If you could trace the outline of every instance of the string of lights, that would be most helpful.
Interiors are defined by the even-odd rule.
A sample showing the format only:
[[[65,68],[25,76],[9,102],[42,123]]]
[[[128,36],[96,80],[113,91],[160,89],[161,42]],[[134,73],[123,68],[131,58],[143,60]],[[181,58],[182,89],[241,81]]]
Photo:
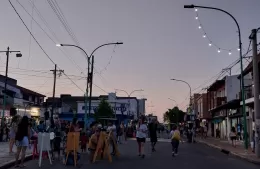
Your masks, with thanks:
[[[195,18],[198,22],[198,29],[202,31],[202,36],[205,40],[206,38],[208,42],[208,46],[211,47],[215,47],[217,52],[220,53],[223,51],[226,52],[228,52],[228,55],[232,55],[232,52],[239,51],[241,50],[237,47],[231,48],[229,49],[220,47],[220,46],[213,42],[211,38],[208,35],[205,30],[199,17],[198,9],[196,7],[195,9],[195,16],[196,14]]]

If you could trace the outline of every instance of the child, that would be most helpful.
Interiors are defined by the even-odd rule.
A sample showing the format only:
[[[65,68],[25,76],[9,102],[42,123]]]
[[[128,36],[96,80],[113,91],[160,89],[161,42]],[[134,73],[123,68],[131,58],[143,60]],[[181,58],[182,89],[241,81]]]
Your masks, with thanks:
[[[81,144],[81,148],[82,152],[86,152],[86,148],[88,141],[88,139],[85,132],[83,132],[81,138],[80,137]]]
[[[179,131],[177,126],[173,126],[173,128],[170,134],[171,141],[172,147],[172,156],[178,155],[178,151],[179,143],[181,138],[180,135],[180,131]]]
[[[90,153],[89,159],[92,164],[94,156],[96,150],[100,134],[100,130],[98,127],[95,132],[91,137],[88,144],[88,149]]]

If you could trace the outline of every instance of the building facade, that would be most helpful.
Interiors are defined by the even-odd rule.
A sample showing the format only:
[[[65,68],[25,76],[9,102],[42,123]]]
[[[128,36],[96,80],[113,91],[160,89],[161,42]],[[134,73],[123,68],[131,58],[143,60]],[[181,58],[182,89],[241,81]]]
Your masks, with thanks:
[[[40,110],[41,106],[44,101],[44,95],[17,85],[17,80],[11,78],[7,78],[6,96],[5,117],[10,117],[10,110],[12,109],[16,109],[17,114],[22,115],[20,116],[26,115],[30,117],[40,117]],[[5,76],[0,75],[0,107],[1,115],[3,111],[4,97]]]
[[[90,123],[94,120],[94,116],[95,112],[97,109],[101,100],[104,99],[109,103],[114,112],[115,118],[119,120],[120,121],[125,121],[128,119],[135,119],[139,116],[141,115],[145,115],[145,103],[146,99],[138,99],[135,97],[122,97],[116,96],[116,93],[110,93],[107,95],[93,96],[91,99],[91,109],[89,113],[89,105],[88,101],[86,107],[85,101],[85,97],[81,96],[61,95],[60,98],[55,98],[54,101],[54,114],[58,114],[60,118],[64,120],[71,121],[73,117],[78,116],[76,117],[80,120],[78,121],[84,121],[85,115],[86,112],[88,116],[88,121],[86,122]],[[46,107],[45,106],[45,111],[51,112],[51,109],[53,100],[52,98],[48,98],[45,103]]]
[[[234,75],[230,76],[227,76],[220,80],[215,81],[207,90],[208,104],[208,108],[210,113],[212,117],[210,128],[212,136],[227,139],[229,139],[229,134],[232,126],[236,127],[238,130],[236,131],[241,131],[241,121],[239,120],[242,117],[240,113],[241,111],[240,101],[238,96],[240,91],[240,82],[238,78],[237,79],[238,75]],[[235,120],[237,120],[234,125],[233,124]]]
[[[244,70],[243,72],[243,76],[245,83],[244,89],[245,95],[246,112],[247,118],[247,126],[250,142],[252,139],[253,131],[255,130],[255,126],[254,101],[254,87],[253,82],[254,84],[253,73],[253,63],[252,60]],[[260,66],[260,54],[258,54],[257,57],[258,66]],[[243,105],[242,100],[240,103],[241,107]],[[241,91],[239,95],[241,101]],[[241,76],[239,76],[238,79],[241,79]],[[259,78],[260,80],[260,77]]]

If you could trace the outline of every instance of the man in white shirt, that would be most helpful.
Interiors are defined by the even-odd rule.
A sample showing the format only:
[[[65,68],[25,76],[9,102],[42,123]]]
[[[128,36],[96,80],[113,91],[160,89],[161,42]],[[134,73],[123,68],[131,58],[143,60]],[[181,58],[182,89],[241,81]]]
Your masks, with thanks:
[[[116,131],[116,126],[110,122],[108,124],[107,130],[108,132],[112,132],[111,138],[112,137],[114,137],[110,139],[111,145],[112,145],[112,149],[113,149],[111,154],[114,155],[115,155],[115,145],[113,144],[116,144],[116,141],[115,141],[117,137],[115,136],[117,136]]]

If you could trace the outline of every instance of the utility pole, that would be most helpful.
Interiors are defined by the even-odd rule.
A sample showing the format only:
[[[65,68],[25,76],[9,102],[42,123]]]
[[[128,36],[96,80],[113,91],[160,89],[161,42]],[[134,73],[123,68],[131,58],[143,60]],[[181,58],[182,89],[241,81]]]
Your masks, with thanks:
[[[259,60],[257,56],[257,30],[255,29],[253,29],[251,34],[249,38],[252,40],[252,44],[253,60],[253,75],[254,93],[254,108],[255,126],[255,150],[257,157],[260,157],[260,146],[259,142],[260,132],[260,111],[259,90],[259,68],[258,66]],[[242,76],[241,78],[243,78]]]
[[[55,64],[55,69],[53,70],[49,70],[53,72],[54,76],[53,92],[52,101],[52,106],[51,115],[51,119],[50,119],[52,126],[54,123],[53,118],[55,103],[55,97],[56,83],[57,72],[59,72],[58,76],[60,77],[62,75],[60,74],[64,72],[64,70],[57,70],[57,64]]]
[[[6,61],[6,68],[5,77],[4,92],[4,97],[3,106],[2,111],[3,109],[1,124],[2,127],[4,124],[4,119],[6,106],[7,94],[6,96],[7,90],[8,73],[9,59],[9,54],[13,52],[18,54],[16,54],[16,57],[22,57],[22,53],[21,55],[20,51],[10,51],[10,49],[11,48],[7,47],[7,51],[0,51],[0,53],[4,53],[2,52],[6,53],[7,58]]]
[[[91,72],[89,74],[89,90],[90,88],[89,97],[89,113],[88,111],[90,117],[91,109],[92,95],[92,90],[93,80],[93,76],[94,62],[94,55],[92,55],[91,66]]]

